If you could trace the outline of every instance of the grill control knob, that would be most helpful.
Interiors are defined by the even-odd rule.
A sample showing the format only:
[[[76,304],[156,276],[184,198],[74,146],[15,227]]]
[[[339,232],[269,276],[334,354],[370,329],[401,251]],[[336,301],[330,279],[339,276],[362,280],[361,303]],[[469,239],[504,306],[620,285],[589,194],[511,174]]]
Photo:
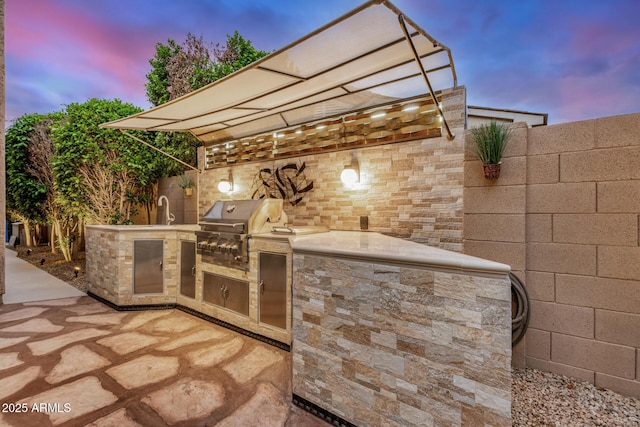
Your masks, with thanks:
[[[209,244],[205,241],[199,241],[197,245],[199,249],[205,249],[205,247]]]
[[[234,256],[237,255],[237,254],[239,250],[238,244],[232,244],[234,245],[230,245],[229,249],[230,253],[234,255]]]
[[[215,251],[217,246],[217,241],[210,241],[207,246],[209,250],[214,251]]]

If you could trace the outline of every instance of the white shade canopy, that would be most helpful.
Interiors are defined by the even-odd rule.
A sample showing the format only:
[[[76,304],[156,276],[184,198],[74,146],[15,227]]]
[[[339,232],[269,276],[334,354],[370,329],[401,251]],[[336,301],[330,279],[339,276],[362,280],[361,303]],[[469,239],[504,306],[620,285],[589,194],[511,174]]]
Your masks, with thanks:
[[[136,130],[189,132],[207,145],[272,131],[395,102],[437,92],[457,85],[455,71],[450,50],[435,40],[386,0],[373,0],[293,43],[236,72],[191,93],[141,113],[101,125],[101,127]]]

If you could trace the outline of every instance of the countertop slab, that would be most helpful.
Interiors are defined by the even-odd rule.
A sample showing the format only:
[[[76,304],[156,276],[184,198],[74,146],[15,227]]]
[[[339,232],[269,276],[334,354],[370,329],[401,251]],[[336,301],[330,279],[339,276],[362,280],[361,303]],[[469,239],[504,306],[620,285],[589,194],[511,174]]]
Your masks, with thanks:
[[[254,234],[250,236],[255,239],[265,239],[288,240],[293,237],[312,234],[325,233],[330,231],[326,227],[318,226],[291,226],[289,227],[275,227],[273,232],[268,233]]]
[[[147,231],[151,232],[156,231],[186,231],[188,232],[200,230],[199,224],[184,224],[168,225],[156,224],[154,225],[89,225],[86,227],[103,230],[118,232],[134,232]]]
[[[373,232],[343,231],[330,231],[330,232],[297,236],[293,236],[289,238],[294,253],[309,254],[373,262],[394,265],[405,265],[441,271],[500,276],[507,275],[511,269],[508,265],[471,256],[441,249]]]

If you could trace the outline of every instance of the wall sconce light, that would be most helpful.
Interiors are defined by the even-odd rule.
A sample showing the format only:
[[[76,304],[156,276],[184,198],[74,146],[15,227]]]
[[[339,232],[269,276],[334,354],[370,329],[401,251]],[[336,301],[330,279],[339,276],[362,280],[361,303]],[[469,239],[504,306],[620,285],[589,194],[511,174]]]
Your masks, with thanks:
[[[230,170],[228,178],[220,180],[220,181],[217,186],[219,191],[223,193],[227,193],[227,194],[232,192],[234,188],[233,180],[232,175]]]
[[[340,178],[343,184],[348,187],[352,186],[360,181],[360,171],[358,163],[354,161],[350,164],[345,166],[344,170],[341,173]]]

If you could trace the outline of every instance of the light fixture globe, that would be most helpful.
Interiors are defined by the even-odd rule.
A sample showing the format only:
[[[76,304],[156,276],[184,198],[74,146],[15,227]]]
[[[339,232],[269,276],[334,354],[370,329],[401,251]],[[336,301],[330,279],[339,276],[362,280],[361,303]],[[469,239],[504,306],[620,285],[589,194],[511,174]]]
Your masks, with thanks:
[[[341,173],[340,179],[345,186],[352,186],[358,182],[359,182],[359,171],[353,166],[346,166],[344,170]]]
[[[218,184],[218,190],[223,193],[228,193],[232,190],[232,186],[231,182],[227,179],[222,179]]]

